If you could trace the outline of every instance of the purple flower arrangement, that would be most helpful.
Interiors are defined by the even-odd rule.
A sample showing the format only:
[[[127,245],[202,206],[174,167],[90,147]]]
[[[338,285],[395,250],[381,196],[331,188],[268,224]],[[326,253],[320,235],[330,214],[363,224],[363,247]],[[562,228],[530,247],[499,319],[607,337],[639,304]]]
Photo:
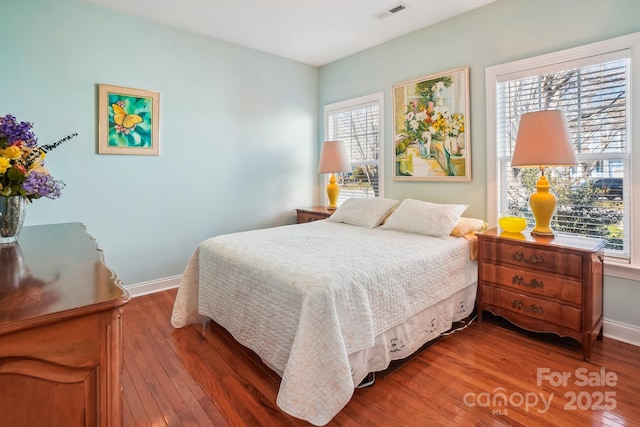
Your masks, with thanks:
[[[44,159],[47,152],[77,135],[76,133],[67,136],[54,143],[39,147],[30,122],[18,122],[14,116],[8,114],[0,118],[0,196],[10,197],[15,196],[22,196],[30,201],[43,197],[54,199],[60,197],[64,185],[63,181],[54,179],[44,166]]]

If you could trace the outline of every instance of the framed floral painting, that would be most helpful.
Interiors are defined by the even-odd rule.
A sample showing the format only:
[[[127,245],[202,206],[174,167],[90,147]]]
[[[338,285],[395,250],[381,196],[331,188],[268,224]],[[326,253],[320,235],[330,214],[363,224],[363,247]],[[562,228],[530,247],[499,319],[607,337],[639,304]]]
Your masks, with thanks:
[[[393,105],[393,139],[394,163],[392,167],[394,180],[417,181],[471,181],[471,147],[469,137],[469,67],[464,67],[392,85]]]
[[[107,154],[159,155],[159,93],[145,90],[115,86],[98,84],[98,154]]]

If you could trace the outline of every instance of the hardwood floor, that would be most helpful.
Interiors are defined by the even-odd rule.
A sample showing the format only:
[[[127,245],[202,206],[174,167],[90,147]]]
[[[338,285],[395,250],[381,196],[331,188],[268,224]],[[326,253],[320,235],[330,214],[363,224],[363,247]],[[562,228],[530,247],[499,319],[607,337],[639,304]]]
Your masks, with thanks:
[[[337,426],[640,426],[640,348],[606,338],[593,344],[590,363],[583,361],[580,346],[572,340],[517,332],[509,324],[487,315],[487,320],[445,337],[384,378],[378,376],[374,386],[356,390],[350,402],[328,425]],[[189,326],[173,330],[169,321],[176,290],[169,290],[132,299],[125,307],[123,394],[124,398],[124,426],[307,426],[311,425],[284,413],[275,404],[280,379],[250,351],[237,344],[223,329],[214,324]]]

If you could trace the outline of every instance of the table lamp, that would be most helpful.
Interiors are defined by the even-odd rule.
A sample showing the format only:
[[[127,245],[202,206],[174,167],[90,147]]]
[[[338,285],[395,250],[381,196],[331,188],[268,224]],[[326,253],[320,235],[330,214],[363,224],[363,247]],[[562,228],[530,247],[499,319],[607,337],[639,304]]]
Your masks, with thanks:
[[[524,113],[521,117],[511,164],[513,168],[536,167],[541,169],[541,176],[536,185],[537,192],[532,194],[530,198],[530,204],[536,223],[531,235],[554,236],[550,224],[556,205],[556,197],[549,191],[550,187],[547,179],[544,174],[545,167],[552,166],[575,166],[577,162],[572,144],[566,119],[563,112],[558,109]]]
[[[352,170],[347,153],[346,146],[343,141],[325,141],[322,147],[318,169],[318,173],[332,173],[327,188],[327,193],[329,200],[329,204],[328,209],[336,209],[340,190],[335,177],[334,173],[349,172]]]

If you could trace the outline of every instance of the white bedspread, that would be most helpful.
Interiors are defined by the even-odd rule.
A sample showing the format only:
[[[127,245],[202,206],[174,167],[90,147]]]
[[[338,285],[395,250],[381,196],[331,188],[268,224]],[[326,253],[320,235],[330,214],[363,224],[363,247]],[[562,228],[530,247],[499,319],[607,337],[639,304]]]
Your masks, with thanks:
[[[255,351],[263,361],[282,376],[277,403],[283,411],[317,425],[324,425],[347,404],[361,378],[352,378],[347,354],[374,346],[375,336],[478,280],[476,262],[470,260],[468,241],[458,237],[437,238],[386,230],[372,229],[325,221],[316,222],[218,236],[205,241],[196,250],[185,271],[176,299],[172,316],[172,326],[181,327],[194,320],[197,313],[208,316],[229,331],[239,342]]]

